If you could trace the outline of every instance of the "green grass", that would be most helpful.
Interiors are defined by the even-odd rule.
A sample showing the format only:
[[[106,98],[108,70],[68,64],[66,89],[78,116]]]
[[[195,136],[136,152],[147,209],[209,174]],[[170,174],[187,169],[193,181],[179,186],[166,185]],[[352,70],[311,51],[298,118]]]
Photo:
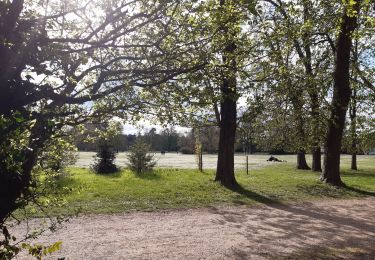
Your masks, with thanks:
[[[361,166],[363,170],[357,171],[343,170],[342,178],[349,188],[337,188],[318,182],[319,174],[308,171],[295,170],[293,165],[281,163],[255,170],[251,170],[249,175],[242,171],[237,171],[236,176],[241,188],[235,191],[228,190],[217,183],[213,181],[215,171],[209,170],[203,173],[190,169],[156,169],[153,175],[137,176],[127,170],[111,175],[97,175],[84,168],[70,168],[67,176],[59,180],[58,186],[61,190],[65,187],[71,188],[72,192],[63,196],[67,203],[62,207],[51,207],[47,210],[53,215],[68,214],[73,214],[78,210],[83,213],[89,214],[127,212],[133,210],[148,210],[202,207],[227,204],[232,205],[250,205],[256,203],[274,203],[299,202],[309,200],[339,198],[348,198],[368,196],[375,196],[375,165],[370,162]]]

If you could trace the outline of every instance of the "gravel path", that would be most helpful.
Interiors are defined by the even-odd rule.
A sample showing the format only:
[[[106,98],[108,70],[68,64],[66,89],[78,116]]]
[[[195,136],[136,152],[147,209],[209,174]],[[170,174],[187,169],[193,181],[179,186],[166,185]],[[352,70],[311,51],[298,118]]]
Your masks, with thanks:
[[[312,259],[312,256],[329,259],[375,259],[375,197],[358,200],[337,200],[314,202],[292,205],[267,205],[231,207],[217,207],[157,212],[137,212],[125,214],[83,216],[71,219],[64,227],[55,233],[41,237],[39,242],[48,242],[63,241],[62,250],[47,259],[56,259],[61,256],[67,259],[267,259],[271,258],[304,259]],[[29,259],[23,255],[17,259]],[[19,225],[17,231],[23,230]]]

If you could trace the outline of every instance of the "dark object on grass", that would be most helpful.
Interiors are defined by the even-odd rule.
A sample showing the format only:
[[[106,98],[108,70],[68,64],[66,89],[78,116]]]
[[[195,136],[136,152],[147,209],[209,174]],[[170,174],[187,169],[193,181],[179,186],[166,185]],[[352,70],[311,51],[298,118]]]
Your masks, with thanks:
[[[116,157],[116,152],[114,151],[112,146],[106,141],[102,141],[99,146],[99,149],[96,155],[96,159],[94,164],[92,168],[96,173],[103,174],[108,174],[117,172],[119,170],[117,166],[113,163]]]
[[[270,156],[270,157],[267,161],[282,162],[286,162],[284,161],[272,156]]]

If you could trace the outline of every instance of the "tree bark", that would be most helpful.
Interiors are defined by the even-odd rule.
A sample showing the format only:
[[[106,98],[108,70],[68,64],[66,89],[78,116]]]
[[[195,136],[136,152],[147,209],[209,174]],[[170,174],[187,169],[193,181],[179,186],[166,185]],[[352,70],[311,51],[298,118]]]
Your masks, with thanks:
[[[351,152],[352,156],[351,161],[351,169],[353,170],[357,170],[357,135],[356,131],[357,125],[357,107],[356,109],[357,104],[356,100],[357,96],[356,94],[356,90],[354,90],[352,95],[350,107],[350,115],[351,123],[350,121],[351,148]]]
[[[321,147],[319,146],[315,146],[312,151],[312,171],[320,172],[322,171],[321,162]]]
[[[298,149],[297,152],[297,163],[296,167],[297,169],[306,170],[310,170],[310,168],[307,164],[305,154],[306,153],[304,147],[306,143],[306,135],[304,127],[304,119],[302,115],[302,110],[303,108],[302,101],[299,96],[295,95],[293,96],[292,97],[292,103],[294,111],[296,117],[297,139],[298,139],[297,144]]]
[[[350,120],[351,150],[352,155],[351,162],[351,169],[353,170],[357,170],[357,137],[357,83],[357,71],[354,69],[352,70],[355,75],[354,85],[351,97],[350,107],[349,110]],[[355,43],[353,56],[355,68],[356,67],[358,66],[358,39],[357,40],[356,38]]]
[[[236,101],[230,98],[229,94],[234,92],[228,87],[229,83],[226,79],[223,84],[224,98],[223,102],[221,104],[221,118],[220,127],[219,146],[217,167],[216,176],[215,180],[221,182],[224,186],[232,188],[238,185],[234,173],[234,150],[236,127]]]
[[[235,188],[238,184],[235,178],[234,171],[234,151],[235,139],[237,124],[237,108],[236,104],[237,98],[236,66],[237,68],[235,53],[236,46],[234,42],[234,37],[229,32],[227,24],[220,24],[221,28],[223,32],[229,40],[223,53],[222,56],[223,63],[226,68],[223,72],[223,76],[221,88],[221,95],[220,120],[219,124],[220,130],[218,155],[217,168],[215,180],[220,182],[225,186],[231,188]],[[220,0],[220,7],[225,7],[226,1],[224,0]]]
[[[300,150],[299,152],[298,150],[297,157],[297,169],[306,170],[310,170],[310,168],[307,164],[305,155],[305,151],[304,150]]]
[[[351,94],[351,91],[349,79],[350,51],[352,43],[352,34],[357,26],[357,18],[359,11],[359,1],[356,1],[353,7],[356,12],[357,10],[357,15],[348,16],[348,10],[344,10],[343,18],[341,23],[340,30],[336,44],[336,52],[334,74],[333,94],[331,108],[330,119],[328,123],[328,128],[325,145],[324,168],[321,178],[322,181],[336,186],[342,186],[343,184],[340,175],[340,153],[342,141],[343,131],[345,124],[346,114]]]
[[[307,84],[307,91],[309,95],[310,99],[310,110],[312,121],[312,171],[320,172],[322,171],[321,164],[320,138],[319,107],[319,91],[313,71],[312,61],[313,55],[311,49],[312,36],[310,32],[303,33],[303,44],[304,54],[299,46],[296,46],[296,48],[301,60],[303,60],[305,69]],[[305,2],[303,3],[304,9],[304,22],[308,22],[311,18],[310,13],[310,6]]]

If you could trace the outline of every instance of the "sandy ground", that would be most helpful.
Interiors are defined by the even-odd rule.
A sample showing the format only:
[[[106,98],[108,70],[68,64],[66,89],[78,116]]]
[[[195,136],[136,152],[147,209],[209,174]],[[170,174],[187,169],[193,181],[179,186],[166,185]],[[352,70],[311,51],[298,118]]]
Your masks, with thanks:
[[[182,168],[186,169],[193,168],[197,168],[196,157],[195,155],[187,155],[174,153],[170,152],[163,155],[159,153],[154,153],[154,157],[157,162],[157,167],[178,168]],[[275,164],[275,162],[269,162],[265,161],[271,156],[264,154],[253,154],[249,156],[249,168],[252,169]],[[93,152],[79,152],[78,162],[75,165],[79,167],[88,167],[93,164],[95,153]],[[217,155],[213,154],[203,154],[203,165],[204,169],[215,169],[217,165]],[[238,169],[245,169],[246,157],[244,154],[237,153],[234,158],[235,168]],[[126,166],[127,162],[126,153],[118,153],[117,155],[116,164],[123,167]],[[296,163],[296,155],[277,155],[276,157],[289,163]],[[360,166],[363,161],[367,163],[375,160],[375,156],[359,155],[357,159]],[[350,165],[351,155],[341,155],[341,165]],[[311,155],[307,154],[306,158],[309,164],[311,163]]]
[[[62,250],[47,259],[56,259],[61,256],[67,259],[270,259],[316,259],[328,255],[328,259],[375,259],[375,197],[358,200],[337,200],[314,202],[291,205],[268,205],[229,207],[217,207],[157,212],[137,212],[125,214],[83,216],[74,218],[56,233],[43,235],[38,242],[50,242],[63,241]],[[24,227],[18,225],[16,232],[20,232]],[[24,255],[17,259],[30,259]]]

